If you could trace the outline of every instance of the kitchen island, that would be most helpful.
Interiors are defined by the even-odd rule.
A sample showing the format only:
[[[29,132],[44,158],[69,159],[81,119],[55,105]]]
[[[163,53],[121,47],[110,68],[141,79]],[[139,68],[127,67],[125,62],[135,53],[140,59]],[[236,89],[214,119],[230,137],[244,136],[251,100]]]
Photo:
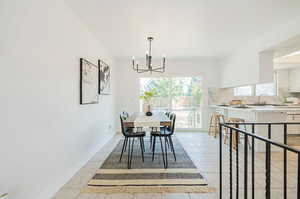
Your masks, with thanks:
[[[237,107],[218,105],[210,105],[214,112],[225,115],[225,118],[241,118],[248,122],[286,122],[289,114],[294,113],[300,113],[300,106],[253,106]],[[283,126],[276,125],[272,125],[271,132],[271,139],[278,142],[283,143],[284,141],[284,135]],[[255,134],[268,138],[268,129],[267,125],[265,126],[255,126]],[[260,141],[254,145],[257,151],[265,151],[265,144]],[[280,150],[278,147],[272,147],[272,151],[276,151]],[[251,132],[251,125],[245,128],[249,132]],[[244,125],[239,128],[244,129]],[[299,120],[294,122],[300,122]],[[297,127],[300,129],[300,126]]]

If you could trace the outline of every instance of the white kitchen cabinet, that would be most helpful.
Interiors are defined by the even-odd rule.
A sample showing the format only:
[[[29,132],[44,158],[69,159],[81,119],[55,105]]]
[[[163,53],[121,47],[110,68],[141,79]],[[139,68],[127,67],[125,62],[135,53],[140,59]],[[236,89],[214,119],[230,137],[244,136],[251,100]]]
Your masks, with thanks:
[[[240,118],[245,120],[245,122],[255,122],[256,120],[256,114],[255,112],[247,111],[233,110],[229,110],[228,113],[228,118]]]
[[[288,134],[300,134],[300,125],[288,125],[287,132],[288,130]],[[300,113],[296,114],[288,114],[287,116],[287,120],[285,121],[289,122],[293,122],[298,123],[296,122],[300,123]]]
[[[289,70],[289,91],[292,92],[300,92],[300,69],[293,69]]]

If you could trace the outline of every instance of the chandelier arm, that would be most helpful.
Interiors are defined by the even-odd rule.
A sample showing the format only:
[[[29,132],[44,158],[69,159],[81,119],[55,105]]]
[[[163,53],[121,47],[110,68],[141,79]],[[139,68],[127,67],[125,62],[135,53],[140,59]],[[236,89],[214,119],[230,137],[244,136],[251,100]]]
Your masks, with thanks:
[[[163,73],[165,71],[163,70],[153,70],[149,72],[154,72]]]
[[[142,73],[149,72],[149,70],[138,70],[137,73]]]
[[[152,70],[152,72],[163,72],[165,70],[161,69],[154,69],[156,70]]]
[[[140,71],[143,72],[148,72],[149,70],[148,69],[138,68],[136,69],[135,70],[135,71],[140,72]]]
[[[164,69],[164,66],[152,66],[152,69],[155,70]]]

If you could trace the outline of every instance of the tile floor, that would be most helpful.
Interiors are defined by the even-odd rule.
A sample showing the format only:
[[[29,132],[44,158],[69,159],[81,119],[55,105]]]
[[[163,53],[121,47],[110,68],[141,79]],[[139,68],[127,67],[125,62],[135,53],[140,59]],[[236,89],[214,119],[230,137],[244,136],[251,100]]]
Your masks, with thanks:
[[[151,194],[92,194],[80,193],[80,189],[85,186],[121,138],[121,135],[117,135],[108,143],[82,168],[74,175],[70,181],[63,186],[60,190],[52,199],[126,199],[190,199],[214,199],[219,198],[217,193],[207,193],[203,194],[195,193],[189,193],[159,194],[155,193]],[[206,178],[210,187],[214,187],[218,189],[219,183],[219,144],[218,139],[215,139],[205,133],[177,133],[176,135],[202,175]],[[274,152],[272,156],[272,199],[282,198],[282,185],[283,177],[282,173],[283,167],[283,157],[281,152]],[[256,171],[255,182],[255,198],[257,199],[264,198],[265,174],[265,166],[264,153],[256,153],[255,158],[255,167]],[[297,165],[296,158],[294,154],[289,153],[288,182],[288,198],[296,198],[296,189]],[[223,174],[223,198],[229,198],[229,159],[228,146],[223,144],[223,163],[224,167]],[[243,187],[243,170],[244,166],[243,161],[243,156],[239,154],[240,173],[239,171],[240,181],[239,192],[240,198],[244,198],[243,195],[244,192]],[[233,186],[236,187],[236,173],[233,171]],[[249,189],[251,188],[250,165],[249,163]],[[251,198],[251,191],[249,190],[248,198]],[[233,160],[237,160],[234,152],[233,156]],[[233,161],[233,167],[236,167],[235,161]]]

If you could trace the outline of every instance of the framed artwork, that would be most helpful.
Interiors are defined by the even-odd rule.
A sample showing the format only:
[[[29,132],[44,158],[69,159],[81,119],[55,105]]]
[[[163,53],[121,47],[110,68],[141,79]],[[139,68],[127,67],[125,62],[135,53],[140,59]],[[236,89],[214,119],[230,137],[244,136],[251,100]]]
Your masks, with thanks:
[[[99,88],[98,93],[101,95],[109,95],[111,90],[110,86],[110,82],[111,74],[109,65],[104,62],[103,61],[99,59],[98,61],[99,71]]]
[[[94,104],[98,103],[99,97],[98,93],[99,87],[99,83],[98,85],[99,79],[99,67],[85,59],[81,58],[80,59],[80,104]]]

